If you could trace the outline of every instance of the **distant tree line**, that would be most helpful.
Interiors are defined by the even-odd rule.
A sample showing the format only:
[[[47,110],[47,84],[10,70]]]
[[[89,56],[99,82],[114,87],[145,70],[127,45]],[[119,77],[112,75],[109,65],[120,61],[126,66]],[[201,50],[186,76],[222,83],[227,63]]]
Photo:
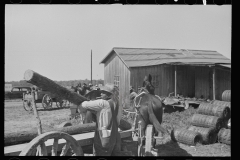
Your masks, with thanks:
[[[84,80],[76,80],[60,81],[53,81],[56,83],[64,87],[71,86],[75,86],[79,83],[84,84],[82,83],[86,83],[88,85],[90,82],[91,84],[91,80],[86,79]],[[33,86],[33,85],[29,83],[24,80],[19,80],[21,81],[15,81],[5,82],[5,84],[12,84],[12,87],[17,86]],[[102,84],[102,85],[104,84],[104,80],[100,79],[98,80],[92,80],[92,83],[93,85]]]

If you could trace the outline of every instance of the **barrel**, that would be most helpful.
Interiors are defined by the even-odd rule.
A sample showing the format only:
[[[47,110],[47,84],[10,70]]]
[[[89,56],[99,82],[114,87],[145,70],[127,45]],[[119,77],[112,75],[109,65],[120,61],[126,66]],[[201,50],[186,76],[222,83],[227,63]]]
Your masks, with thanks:
[[[228,122],[227,126],[230,130],[231,128],[231,119],[229,119]]]
[[[221,128],[222,124],[222,119],[218,117],[214,116],[205,115],[199,114],[194,114],[191,119],[191,125],[201,127],[209,128],[213,128],[217,130],[217,131]]]
[[[201,114],[215,116],[219,117],[225,120],[226,119],[227,121],[230,117],[230,108],[225,105],[221,105],[206,103],[201,103],[198,108],[197,112],[195,113]]]
[[[181,143],[189,145],[194,146],[198,143],[202,143],[202,135],[201,137],[200,133],[193,131],[185,129],[175,129],[171,131],[171,136],[172,140],[176,142],[176,141]]]
[[[217,138],[217,133],[215,129],[213,128],[207,128],[201,127],[191,126],[187,129],[192,131],[199,132],[201,134],[202,138],[202,143],[205,144],[212,144],[216,142]]]
[[[222,105],[229,106],[227,107],[231,108],[231,102],[224,101],[214,100],[210,102],[211,104]]]
[[[229,129],[222,128],[218,133],[218,140],[221,144],[222,143],[230,145],[231,143],[231,130]]]
[[[231,90],[225,90],[222,94],[222,101],[232,102],[231,101]]]

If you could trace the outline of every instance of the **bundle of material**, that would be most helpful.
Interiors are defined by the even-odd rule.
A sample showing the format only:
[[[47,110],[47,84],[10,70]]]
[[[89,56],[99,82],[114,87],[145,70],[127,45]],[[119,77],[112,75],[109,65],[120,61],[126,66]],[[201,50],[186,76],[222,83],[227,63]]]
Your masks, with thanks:
[[[222,94],[222,101],[232,102],[231,101],[231,90],[225,90]]]
[[[198,143],[202,143],[202,137],[200,133],[193,131],[185,129],[175,129],[171,131],[171,139],[176,142],[178,142],[192,146],[194,146]]]
[[[214,100],[210,102],[212,104],[221,105],[229,107],[231,110],[231,102],[224,101]]]
[[[191,126],[187,129],[189,130],[197,132],[201,134],[202,138],[202,143],[205,144],[212,144],[216,142],[217,138],[217,133],[215,129],[213,128],[207,128],[201,127]]]
[[[130,124],[128,120],[127,122],[127,120],[122,118],[120,121],[119,129],[120,128],[122,130],[128,130],[132,128],[132,124],[131,123]]]
[[[230,145],[231,143],[231,131],[232,130],[223,128],[219,131],[218,136],[218,141],[222,143]]]
[[[223,119],[219,118],[220,117],[206,115],[198,114],[194,114],[191,119],[191,124],[194,126],[202,127],[207,128],[213,128],[217,131],[219,131],[222,125]]]
[[[133,111],[135,110],[131,111],[127,111],[123,109],[122,113],[122,117],[121,119],[119,128],[122,130],[127,130],[131,129],[134,124],[134,121],[136,117],[136,112]]]
[[[215,116],[219,117],[220,118],[228,121],[228,120],[230,117],[230,108],[225,105],[221,105],[206,103],[201,103],[198,108],[197,113],[200,114]]]

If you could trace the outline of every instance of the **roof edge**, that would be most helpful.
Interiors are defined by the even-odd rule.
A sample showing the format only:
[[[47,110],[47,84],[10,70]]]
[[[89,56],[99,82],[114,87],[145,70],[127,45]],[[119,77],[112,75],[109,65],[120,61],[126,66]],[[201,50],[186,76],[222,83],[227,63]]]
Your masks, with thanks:
[[[99,64],[104,63],[104,61],[111,53],[114,49],[113,47],[110,52],[101,60]]]
[[[113,51],[114,51],[119,58],[125,65],[129,70],[129,67],[125,62],[114,49],[117,47],[113,47],[111,51],[105,56],[99,64],[104,63],[104,62],[110,55]]]
[[[141,47],[137,48],[125,47],[115,47],[112,49],[146,49],[159,50],[159,49],[164,50],[183,50],[184,49],[179,49],[178,49],[174,48],[176,49],[164,48],[139,48]],[[207,52],[211,51],[214,52],[218,52],[215,50],[204,50],[190,49],[185,49],[184,50],[194,51],[201,51],[205,52],[203,51]]]

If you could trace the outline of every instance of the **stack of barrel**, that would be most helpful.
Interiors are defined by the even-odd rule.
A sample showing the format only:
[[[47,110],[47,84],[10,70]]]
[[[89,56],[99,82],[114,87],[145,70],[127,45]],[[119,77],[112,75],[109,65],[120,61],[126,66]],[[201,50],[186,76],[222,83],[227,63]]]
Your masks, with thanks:
[[[231,126],[231,118],[230,120],[231,115],[230,114],[229,118],[224,121],[223,122],[223,126],[218,133],[218,140],[221,144],[222,143],[230,145],[231,143],[231,128],[230,130]],[[215,100],[210,103],[214,104],[228,106],[231,111],[231,90],[225,90],[222,95],[222,101]]]
[[[219,101],[215,100],[210,103],[201,103],[198,108],[197,112],[191,118],[191,126],[186,128],[187,129],[179,129],[175,130],[172,132],[172,136],[175,140],[185,144],[192,145],[196,145],[197,143],[208,144],[212,144],[216,142],[217,138],[220,143],[230,144],[230,129],[226,129],[227,127],[227,122],[229,121],[230,117],[230,91],[224,91],[222,95],[222,100],[226,100],[224,101]]]

